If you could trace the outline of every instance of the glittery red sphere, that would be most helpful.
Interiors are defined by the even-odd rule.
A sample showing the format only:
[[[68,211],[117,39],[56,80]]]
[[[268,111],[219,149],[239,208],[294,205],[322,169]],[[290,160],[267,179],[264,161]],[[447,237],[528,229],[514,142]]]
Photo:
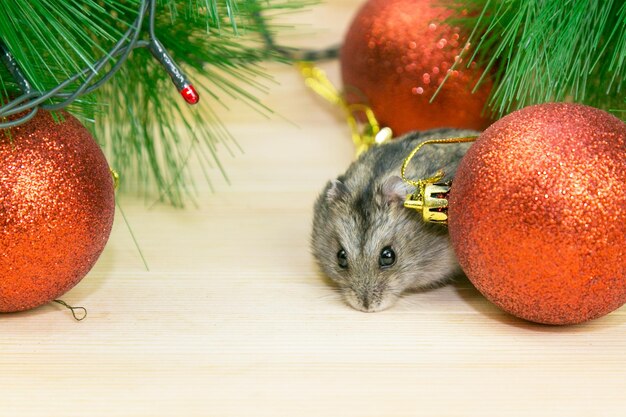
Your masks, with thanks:
[[[79,282],[96,262],[108,239],[114,216],[114,190],[112,177],[103,153],[87,130],[72,116],[63,112],[64,122],[56,123],[49,113],[40,111],[37,116],[27,123],[11,129],[9,137],[0,130],[0,312],[14,312],[33,308],[59,297]]]
[[[455,70],[450,69],[462,51],[468,36],[460,27],[452,27],[443,22],[452,15],[453,11],[439,5],[436,0],[368,0],[360,10],[352,22],[341,50],[341,69],[345,92],[350,102],[366,103],[371,107],[380,124],[391,127],[396,136],[410,131],[442,127],[467,128],[481,130],[490,125],[490,119],[481,116],[492,87],[489,76],[474,95],[471,91],[484,72],[473,63],[467,68],[466,62],[461,62]],[[450,70],[450,75],[433,103],[428,103]]]
[[[509,115],[494,124],[483,133],[461,162],[452,187],[449,204],[449,231],[459,262],[469,278],[486,297],[503,309],[521,318],[546,324],[574,324],[602,316],[626,303],[626,124],[606,112],[582,105],[551,103],[524,108]]]

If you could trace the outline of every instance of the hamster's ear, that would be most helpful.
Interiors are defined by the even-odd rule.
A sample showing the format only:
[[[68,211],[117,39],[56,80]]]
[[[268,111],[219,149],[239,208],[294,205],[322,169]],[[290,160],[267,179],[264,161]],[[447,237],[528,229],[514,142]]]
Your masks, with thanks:
[[[403,203],[410,192],[408,185],[398,176],[391,176],[382,183],[381,189],[381,193],[382,201],[388,204],[391,203]]]
[[[349,193],[349,191],[345,184],[338,179],[330,181],[326,188],[327,189],[326,194],[327,201],[330,202],[345,201]]]

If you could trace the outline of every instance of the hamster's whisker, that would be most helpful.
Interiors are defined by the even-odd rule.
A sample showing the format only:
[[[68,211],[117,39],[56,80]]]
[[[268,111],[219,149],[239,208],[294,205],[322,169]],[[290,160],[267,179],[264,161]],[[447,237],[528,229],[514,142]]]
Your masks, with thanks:
[[[322,295],[316,298],[325,300],[332,299],[340,299],[342,298],[340,293],[331,293],[323,295]]]

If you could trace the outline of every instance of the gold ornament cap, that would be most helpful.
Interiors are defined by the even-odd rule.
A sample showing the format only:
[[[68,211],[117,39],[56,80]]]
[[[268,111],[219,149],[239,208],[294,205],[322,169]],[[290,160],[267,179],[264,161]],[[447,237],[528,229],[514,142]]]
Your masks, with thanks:
[[[401,170],[401,177],[405,183],[415,187],[415,192],[407,196],[404,205],[405,208],[413,209],[422,213],[423,222],[447,225],[448,221],[448,196],[451,188],[452,182],[440,183],[445,175],[443,171],[439,171],[434,175],[428,178],[417,180],[411,180],[406,177],[406,169],[414,156],[424,145],[439,144],[448,144],[474,142],[477,137],[463,137],[459,138],[435,139],[425,141],[416,146],[404,161]]]
[[[451,187],[451,183],[422,183],[416,193],[408,195],[404,204],[405,208],[410,208],[422,213],[423,221],[426,222],[446,225],[448,220],[448,195]]]

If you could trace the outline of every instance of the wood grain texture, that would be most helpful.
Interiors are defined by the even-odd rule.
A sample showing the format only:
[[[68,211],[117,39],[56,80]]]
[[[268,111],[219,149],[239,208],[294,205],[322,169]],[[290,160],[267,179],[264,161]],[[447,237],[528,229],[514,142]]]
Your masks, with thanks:
[[[392,310],[371,314],[360,313],[344,305],[316,269],[308,249],[312,203],[325,181],[346,169],[353,152],[346,126],[333,110],[307,92],[293,69],[277,66],[270,69],[280,83],[265,102],[283,116],[267,120],[244,108],[223,117],[246,153],[231,158],[225,151],[223,157],[232,185],[215,176],[215,193],[201,183],[198,205],[184,211],[162,206],[147,208],[143,201],[123,196],[120,201],[151,269],[146,271],[119,214],[108,246],[92,273],[63,299],[89,308],[89,319],[77,324],[60,306],[50,304],[30,312],[0,315],[0,417],[158,417],[339,416],[343,417],[464,416],[623,416],[626,411],[626,308],[586,325],[559,328],[529,324],[500,312],[465,282],[423,293],[407,295]],[[321,26],[319,44],[339,40],[359,0],[334,1],[293,19]],[[326,64],[332,78],[337,79],[337,64]],[[316,45],[311,39],[293,39],[292,43]]]

